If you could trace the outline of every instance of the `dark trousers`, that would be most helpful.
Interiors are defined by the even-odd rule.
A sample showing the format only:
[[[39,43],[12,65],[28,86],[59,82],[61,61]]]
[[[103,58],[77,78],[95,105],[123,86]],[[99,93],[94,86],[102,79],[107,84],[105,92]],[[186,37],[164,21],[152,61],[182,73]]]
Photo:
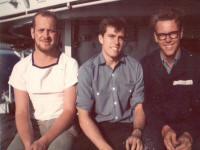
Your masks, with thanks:
[[[132,123],[111,123],[105,122],[103,123],[99,123],[98,126],[105,139],[113,148],[113,149],[118,150],[125,150],[125,142],[127,138],[131,135],[132,129]],[[95,146],[84,134],[85,133],[81,133],[75,140],[74,144],[72,149],[75,150],[98,150]]]

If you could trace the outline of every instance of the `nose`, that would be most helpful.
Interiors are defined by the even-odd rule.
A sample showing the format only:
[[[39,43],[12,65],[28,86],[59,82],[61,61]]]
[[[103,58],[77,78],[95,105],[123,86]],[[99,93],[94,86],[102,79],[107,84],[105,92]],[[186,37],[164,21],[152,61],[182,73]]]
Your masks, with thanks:
[[[44,37],[48,38],[49,36],[49,31],[45,30],[43,36],[44,34]]]
[[[166,35],[166,42],[171,42],[171,40],[170,35]]]
[[[117,36],[114,40],[114,42],[117,46],[119,43],[119,38]]]

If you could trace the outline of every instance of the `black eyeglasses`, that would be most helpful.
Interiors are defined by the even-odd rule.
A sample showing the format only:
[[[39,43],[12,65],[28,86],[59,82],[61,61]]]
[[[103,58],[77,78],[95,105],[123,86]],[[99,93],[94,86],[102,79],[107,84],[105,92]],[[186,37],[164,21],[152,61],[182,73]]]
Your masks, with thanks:
[[[157,36],[159,40],[165,40],[167,37],[168,36],[172,39],[177,39],[179,36],[179,31],[172,31],[174,32],[166,33],[156,33],[156,37]]]

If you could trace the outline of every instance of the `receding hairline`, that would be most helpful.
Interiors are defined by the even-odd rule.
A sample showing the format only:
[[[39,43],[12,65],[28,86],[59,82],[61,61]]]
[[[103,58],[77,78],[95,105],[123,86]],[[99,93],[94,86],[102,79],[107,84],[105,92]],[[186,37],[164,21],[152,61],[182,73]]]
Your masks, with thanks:
[[[44,10],[46,11],[41,11],[35,14],[32,20],[32,28],[34,28],[36,23],[36,19],[39,17],[47,18],[51,18],[53,21],[57,29],[58,27],[58,19],[56,15],[55,14],[55,13],[48,11]]]

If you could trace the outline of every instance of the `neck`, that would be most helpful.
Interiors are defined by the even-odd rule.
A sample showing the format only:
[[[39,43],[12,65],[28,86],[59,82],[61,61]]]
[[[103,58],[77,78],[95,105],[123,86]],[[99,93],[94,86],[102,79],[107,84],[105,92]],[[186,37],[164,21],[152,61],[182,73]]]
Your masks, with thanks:
[[[112,68],[113,70],[117,62],[115,61],[106,61],[106,64]]]
[[[105,56],[103,52],[103,55],[107,65],[113,69],[114,69],[115,66],[118,60],[118,57],[115,58],[109,57],[106,55]]]
[[[53,50],[49,52],[39,51],[40,50],[35,50],[33,54],[34,62],[35,65],[43,67],[44,66],[46,66],[56,63],[60,53],[58,50]]]
[[[163,53],[161,53],[162,58],[166,61],[170,68],[172,68],[173,64],[173,63],[175,59],[179,53],[180,49],[173,55],[169,56],[163,55]]]

